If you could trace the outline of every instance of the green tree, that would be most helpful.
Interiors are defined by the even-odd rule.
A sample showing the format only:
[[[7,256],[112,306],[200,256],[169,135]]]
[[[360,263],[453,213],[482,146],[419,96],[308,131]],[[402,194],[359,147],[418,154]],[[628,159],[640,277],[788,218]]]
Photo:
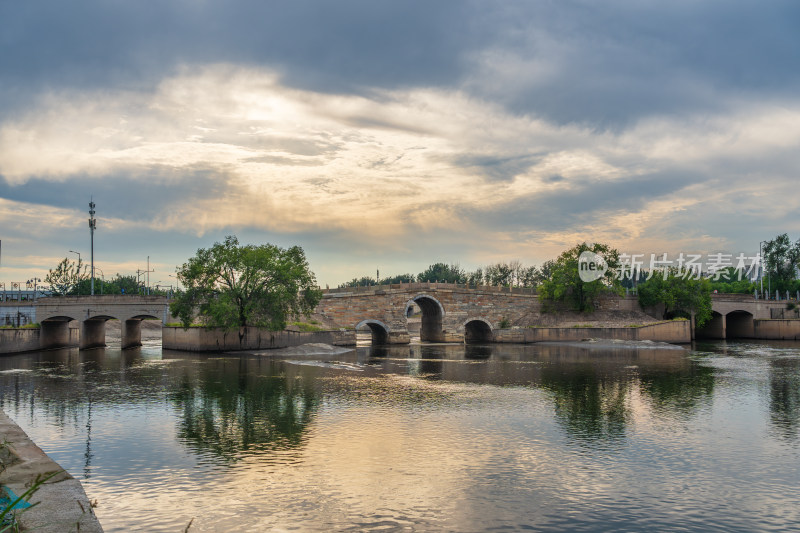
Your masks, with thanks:
[[[736,269],[733,265],[719,270],[716,274],[717,279],[710,278],[711,290],[726,294],[752,294],[757,288],[756,284],[749,279],[743,269]]]
[[[457,265],[448,265],[444,263],[436,263],[431,265],[417,276],[417,280],[421,282],[435,282],[466,283],[466,273]]]
[[[518,281],[518,285],[522,287],[531,288],[535,288],[540,282],[541,276],[541,272],[538,268],[534,266],[523,268],[520,271]]]
[[[769,273],[771,289],[781,291],[792,290],[796,276],[796,270],[800,263],[800,240],[793,243],[787,234],[785,233],[765,242],[763,249],[764,256],[765,270]]]
[[[536,285],[541,285],[547,280],[551,278],[555,269],[556,265],[555,260],[546,260],[541,266],[538,272],[538,276],[535,278]]]
[[[380,284],[393,284],[408,283],[412,283],[416,280],[414,274],[405,273],[407,274],[401,274],[385,278],[380,279]]]
[[[65,258],[53,269],[51,269],[45,279],[45,283],[47,283],[52,294],[58,296],[63,296],[68,294],[72,294],[76,287],[87,277],[86,270],[80,259],[76,262]]]
[[[473,272],[465,273],[466,283],[471,286],[478,286],[484,284],[484,274],[483,269],[480,267]]]
[[[297,246],[285,249],[270,244],[258,245],[240,245],[236,236],[228,236],[223,243],[215,243],[211,248],[198,250],[196,255],[178,269],[177,276],[186,289],[177,294],[170,308],[173,315],[179,317],[184,326],[189,326],[197,313],[206,325],[232,329],[249,326],[263,327],[275,330],[283,330],[289,318],[302,315],[309,316],[321,299],[321,291],[317,288],[315,277],[310,269],[303,250]]]
[[[485,275],[484,275],[488,285],[495,286],[511,286],[514,284],[515,276],[515,264],[503,263],[498,262],[494,264],[488,265],[485,269]]]
[[[115,277],[108,282],[105,289],[104,288],[106,294],[126,294],[134,295],[139,293],[141,286],[134,275],[122,275],[117,273]]]
[[[674,267],[665,273],[659,270],[653,273],[651,278],[638,286],[638,297],[641,307],[653,307],[660,304],[664,305],[663,319],[682,316],[689,318],[694,313],[696,326],[701,328],[712,318],[711,284],[708,279],[694,279],[690,276],[678,275],[678,270]]]
[[[606,244],[598,243],[591,244],[581,243],[568,250],[564,251],[554,262],[547,265],[549,276],[542,284],[539,290],[541,297],[545,300],[566,302],[574,309],[583,312],[588,312],[594,309],[595,302],[599,296],[609,293],[619,294],[621,290],[620,282],[616,278],[616,271],[619,267],[619,252]],[[601,256],[609,267],[598,280],[586,282],[581,279],[579,273],[579,258],[582,253],[587,251],[592,252]]]
[[[363,276],[360,278],[353,278],[352,280],[339,285],[339,288],[355,287],[364,286],[373,286],[377,285],[376,279],[369,276]]]

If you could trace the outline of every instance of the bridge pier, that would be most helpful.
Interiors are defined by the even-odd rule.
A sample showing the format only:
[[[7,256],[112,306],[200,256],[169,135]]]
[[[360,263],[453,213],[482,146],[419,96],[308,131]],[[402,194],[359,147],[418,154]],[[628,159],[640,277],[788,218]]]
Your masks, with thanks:
[[[69,320],[50,320],[41,322],[40,327],[40,349],[47,349],[68,347],[72,345],[70,337]]]
[[[141,346],[141,327],[142,319],[129,319],[121,322],[121,349],[136,347]]]
[[[386,340],[386,344],[410,344],[410,336],[408,331],[403,331],[393,330],[388,333]]]
[[[105,325],[106,319],[89,319],[81,322],[80,333],[80,338],[79,349],[84,349],[100,347],[105,347]]]

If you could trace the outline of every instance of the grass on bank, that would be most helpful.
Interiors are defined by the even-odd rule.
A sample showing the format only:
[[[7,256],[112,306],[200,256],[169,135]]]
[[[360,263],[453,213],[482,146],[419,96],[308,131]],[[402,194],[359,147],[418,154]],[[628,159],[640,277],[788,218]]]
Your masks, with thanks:
[[[320,326],[320,322],[316,320],[311,320],[307,322],[297,321],[288,323],[287,325],[297,327],[302,332],[311,332],[326,331],[326,329]],[[164,325],[166,327],[184,327],[182,323],[178,322],[171,322]],[[192,323],[188,328],[206,328],[206,324],[196,323]]]
[[[317,324],[321,324],[315,320],[311,320],[308,322],[304,322],[298,321],[289,323],[288,326],[294,326],[299,328],[301,332],[311,332],[324,331],[324,329]]]

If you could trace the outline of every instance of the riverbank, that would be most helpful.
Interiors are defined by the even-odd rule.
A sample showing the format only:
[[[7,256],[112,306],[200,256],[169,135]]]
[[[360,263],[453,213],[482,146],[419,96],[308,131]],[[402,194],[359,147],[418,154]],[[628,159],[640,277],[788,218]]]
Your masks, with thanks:
[[[180,326],[164,326],[162,330],[162,348],[169,350],[200,352],[215,352],[253,350],[266,350],[284,348],[308,344],[327,344],[335,346],[352,346],[356,344],[355,330],[336,330],[305,332],[285,330],[281,331],[273,331],[263,328],[246,327],[231,331],[224,328],[214,328],[210,329],[199,327],[184,328]]]
[[[494,336],[494,343],[518,343],[523,344],[543,342],[572,342],[587,339],[597,339],[627,341],[647,341],[677,344],[688,344],[692,342],[690,321],[686,320],[673,320],[656,322],[645,324],[635,324],[623,326],[593,326],[586,324],[574,325],[570,327],[549,327],[517,328],[498,330]]]
[[[53,475],[30,496],[29,501],[36,506],[17,512],[17,521],[22,531],[35,531],[39,533],[102,533],[103,529],[94,513],[92,505],[85,493],[81,484],[40,449],[17,424],[0,410],[0,434],[3,450],[0,472],[0,486],[10,488],[17,496],[21,495],[36,482],[37,478],[43,478]]]

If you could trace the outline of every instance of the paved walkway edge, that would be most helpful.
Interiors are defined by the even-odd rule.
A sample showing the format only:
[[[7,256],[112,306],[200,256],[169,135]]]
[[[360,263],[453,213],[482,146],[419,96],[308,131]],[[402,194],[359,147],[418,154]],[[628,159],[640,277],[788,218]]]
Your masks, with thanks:
[[[103,533],[102,528],[97,518],[80,482],[74,478],[41,450],[14,421],[0,409],[0,441],[5,449],[3,460],[5,467],[0,473],[0,485],[7,486],[18,495],[23,494],[35,481],[38,475],[44,477],[55,472],[60,472],[47,481],[30,498],[31,503],[40,502],[36,506],[18,514],[18,522],[24,531],[35,531],[39,533],[65,533],[69,532],[90,533]]]

